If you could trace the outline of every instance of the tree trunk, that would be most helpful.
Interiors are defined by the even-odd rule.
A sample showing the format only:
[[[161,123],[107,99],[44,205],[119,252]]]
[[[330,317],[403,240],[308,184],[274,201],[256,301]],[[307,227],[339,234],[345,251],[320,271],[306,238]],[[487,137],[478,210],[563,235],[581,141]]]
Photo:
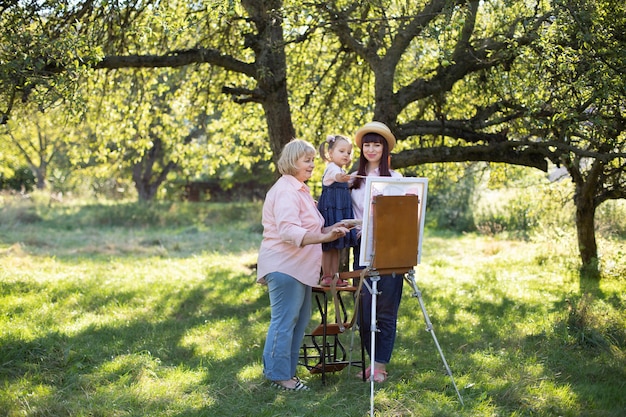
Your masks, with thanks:
[[[599,278],[599,270],[597,246],[594,221],[596,208],[594,201],[594,191],[588,182],[581,184],[576,184],[576,188],[574,200],[576,208],[576,217],[575,215],[579,252],[582,262],[581,271],[583,274],[593,278]]]
[[[265,113],[270,143],[274,162],[277,162],[284,145],[295,137],[295,129],[292,121],[287,84],[287,63],[283,33],[282,18],[278,12],[282,7],[282,1],[276,0],[261,2],[247,0],[241,2],[250,15],[258,30],[257,34],[249,34],[246,44],[255,51],[255,61],[254,65],[258,90],[263,92],[259,101],[262,105]]]
[[[285,144],[295,137],[295,129],[293,127],[287,95],[286,85],[283,91],[278,91],[274,94],[272,94],[272,98],[263,102],[263,107],[265,112],[267,123],[270,142],[274,162],[276,163]]]
[[[42,190],[46,189],[47,169],[47,164],[43,157],[41,159],[40,166],[35,168],[36,182],[36,187],[38,190]]]
[[[138,196],[139,201],[145,202],[153,200],[156,194],[156,190],[158,189],[158,184],[151,182],[151,175],[150,173],[151,169],[144,169],[145,164],[143,160],[132,167],[132,176]]]
[[[140,161],[136,163],[132,166],[132,176],[138,195],[139,201],[153,201],[160,186],[165,180],[169,172],[175,168],[176,164],[173,162],[164,163],[164,151],[162,148],[162,141],[158,138],[152,138],[153,146],[149,150],[145,152]],[[161,165],[161,171],[156,173],[154,167]]]

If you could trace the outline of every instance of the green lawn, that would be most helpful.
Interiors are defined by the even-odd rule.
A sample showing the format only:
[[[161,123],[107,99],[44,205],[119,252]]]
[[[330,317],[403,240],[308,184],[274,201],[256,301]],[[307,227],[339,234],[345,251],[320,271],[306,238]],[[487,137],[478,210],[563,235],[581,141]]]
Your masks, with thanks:
[[[313,389],[307,393],[276,392],[262,377],[261,352],[270,315],[265,288],[255,284],[256,251],[260,240],[260,203],[224,205],[211,204],[159,206],[158,210],[134,205],[43,208],[4,206],[0,221],[0,416],[369,416],[370,386],[355,378],[356,367],[331,375],[326,385],[302,368],[300,374]],[[597,283],[582,281],[578,278],[576,248],[568,238],[522,241],[472,235],[457,235],[428,230],[425,236],[421,265],[417,267],[417,281],[440,343],[466,405],[461,406],[423,319],[419,304],[406,285],[401,310],[397,343],[388,381],[376,387],[375,402],[377,416],[626,416],[626,277],[610,276]],[[623,257],[623,241],[603,242]]]

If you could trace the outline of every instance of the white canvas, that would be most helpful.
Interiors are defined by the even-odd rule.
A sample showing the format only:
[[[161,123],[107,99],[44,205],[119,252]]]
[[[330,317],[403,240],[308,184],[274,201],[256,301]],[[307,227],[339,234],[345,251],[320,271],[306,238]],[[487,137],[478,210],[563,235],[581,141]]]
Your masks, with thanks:
[[[373,233],[372,202],[375,196],[382,195],[388,196],[405,195],[417,195],[419,203],[418,218],[419,229],[418,250],[418,264],[420,263],[423,232],[425,216],[428,182],[427,178],[409,177],[381,177],[367,176],[365,186],[365,198],[359,263],[363,266],[370,266],[374,250]]]

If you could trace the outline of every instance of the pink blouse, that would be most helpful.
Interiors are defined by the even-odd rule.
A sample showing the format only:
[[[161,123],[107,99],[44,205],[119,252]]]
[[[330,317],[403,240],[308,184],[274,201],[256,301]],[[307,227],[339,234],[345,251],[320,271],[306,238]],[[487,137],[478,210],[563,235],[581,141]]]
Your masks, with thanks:
[[[281,272],[289,275],[306,285],[313,286],[319,282],[322,252],[321,244],[314,244],[301,246],[304,236],[307,232],[321,233],[324,221],[311,195],[309,187],[290,175],[282,175],[268,192],[263,205],[262,222],[264,228],[263,237],[259,252],[257,264],[257,282],[265,284],[264,276],[272,272]]]

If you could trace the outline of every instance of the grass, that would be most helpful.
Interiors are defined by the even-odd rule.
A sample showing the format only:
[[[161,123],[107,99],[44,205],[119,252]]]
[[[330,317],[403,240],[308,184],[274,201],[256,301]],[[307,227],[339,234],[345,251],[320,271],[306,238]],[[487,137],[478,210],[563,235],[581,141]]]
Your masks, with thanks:
[[[270,316],[265,288],[254,283],[256,254],[260,238],[260,204],[71,205],[53,206],[29,203],[6,202],[0,212],[0,416],[369,416],[369,386],[354,378],[355,368],[330,375],[326,385],[301,368],[300,376],[308,380],[312,392],[288,393],[272,390],[262,376],[261,353]],[[461,407],[423,318],[418,302],[406,287],[399,320],[398,338],[387,384],[377,386],[375,400],[377,416],[623,416],[626,409],[626,279],[614,273],[598,283],[582,281],[577,274],[577,251],[568,238],[519,241],[496,236],[458,235],[430,230],[426,231],[421,265],[417,269],[417,282],[441,346],[466,405]],[[619,265],[623,241],[603,242],[603,247],[612,248]]]

